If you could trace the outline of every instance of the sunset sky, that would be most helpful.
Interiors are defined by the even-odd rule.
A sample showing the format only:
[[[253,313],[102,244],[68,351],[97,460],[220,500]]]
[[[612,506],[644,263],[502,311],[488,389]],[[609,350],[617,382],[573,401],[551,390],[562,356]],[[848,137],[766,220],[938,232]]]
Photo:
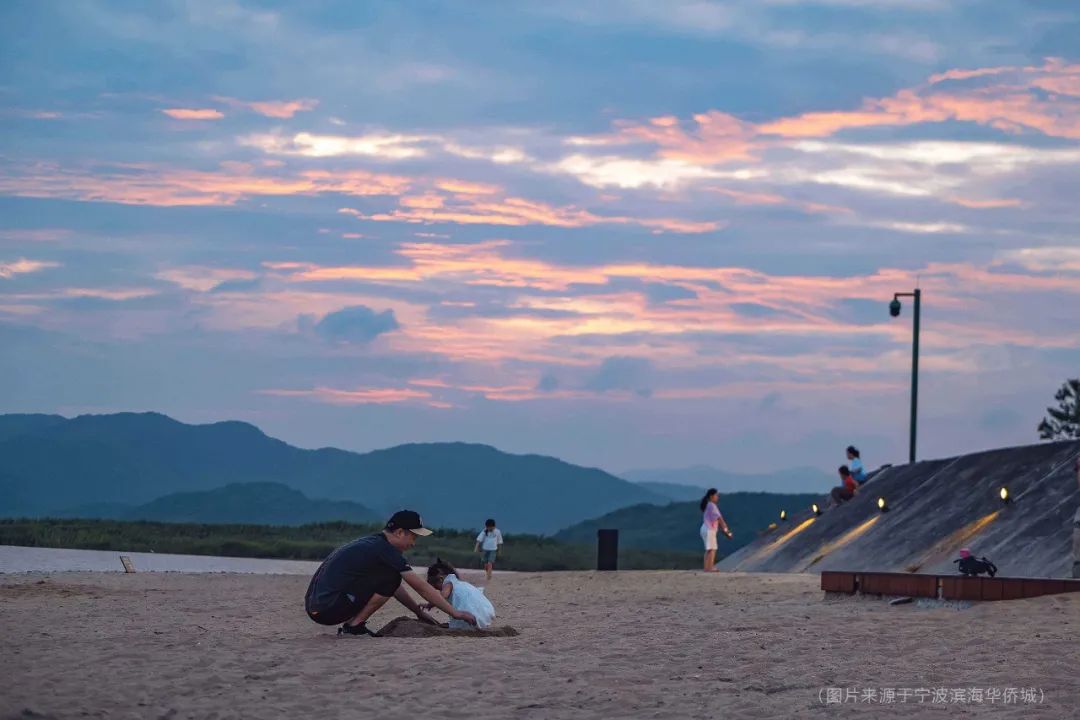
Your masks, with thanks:
[[[869,466],[906,460],[912,324],[910,302],[899,319],[887,314],[894,291],[924,291],[919,455],[926,458],[1039,440],[1035,428],[1064,378],[1080,376],[1080,7],[1049,0],[640,0],[513,2],[54,2],[0,3],[0,412],[102,413],[154,409],[186,422],[243,419],[294,445],[368,450],[406,442],[463,440],[615,470],[707,464],[743,472],[812,464],[832,471],[855,442]]]

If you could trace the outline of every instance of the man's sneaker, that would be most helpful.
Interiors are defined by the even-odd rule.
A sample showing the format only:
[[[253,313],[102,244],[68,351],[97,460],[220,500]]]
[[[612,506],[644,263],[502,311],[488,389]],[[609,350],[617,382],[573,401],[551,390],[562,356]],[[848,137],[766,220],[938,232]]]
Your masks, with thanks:
[[[378,637],[378,634],[367,627],[365,622],[357,625],[352,625],[344,624],[338,628],[337,634],[340,636],[361,636],[365,635],[373,637]]]

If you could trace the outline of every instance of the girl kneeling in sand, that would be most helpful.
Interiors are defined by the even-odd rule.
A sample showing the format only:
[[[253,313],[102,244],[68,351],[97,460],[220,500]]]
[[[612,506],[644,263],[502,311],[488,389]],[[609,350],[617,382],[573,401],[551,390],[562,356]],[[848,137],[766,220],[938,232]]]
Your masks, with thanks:
[[[442,596],[457,610],[470,612],[476,617],[476,627],[482,629],[490,626],[495,616],[495,610],[491,602],[485,595],[482,589],[460,579],[457,570],[450,564],[437,558],[434,564],[429,567],[427,573],[428,583],[441,592]],[[449,629],[472,629],[473,626],[461,621],[450,619]]]

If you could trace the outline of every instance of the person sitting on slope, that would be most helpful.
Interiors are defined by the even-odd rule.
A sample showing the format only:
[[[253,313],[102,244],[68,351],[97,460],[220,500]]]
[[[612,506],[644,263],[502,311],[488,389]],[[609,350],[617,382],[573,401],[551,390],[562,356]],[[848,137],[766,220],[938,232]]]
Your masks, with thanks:
[[[843,503],[850,500],[855,496],[858,486],[848,466],[844,465],[838,469],[842,482],[842,485],[831,490],[831,497],[835,507]]]
[[[851,475],[860,486],[868,480],[860,455],[860,451],[854,446],[848,446],[846,449],[846,454],[849,461],[849,467]]]

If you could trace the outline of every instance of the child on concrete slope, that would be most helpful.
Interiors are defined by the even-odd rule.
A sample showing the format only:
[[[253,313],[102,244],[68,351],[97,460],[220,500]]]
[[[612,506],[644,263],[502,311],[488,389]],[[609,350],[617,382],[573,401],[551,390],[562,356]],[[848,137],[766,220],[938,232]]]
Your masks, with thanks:
[[[482,629],[490,626],[495,616],[495,609],[482,589],[460,579],[458,572],[452,565],[438,558],[428,569],[427,574],[428,583],[441,592],[442,596],[456,609],[466,610],[474,615],[477,621],[476,627]],[[450,629],[472,629],[472,625],[452,619],[449,624]]]

